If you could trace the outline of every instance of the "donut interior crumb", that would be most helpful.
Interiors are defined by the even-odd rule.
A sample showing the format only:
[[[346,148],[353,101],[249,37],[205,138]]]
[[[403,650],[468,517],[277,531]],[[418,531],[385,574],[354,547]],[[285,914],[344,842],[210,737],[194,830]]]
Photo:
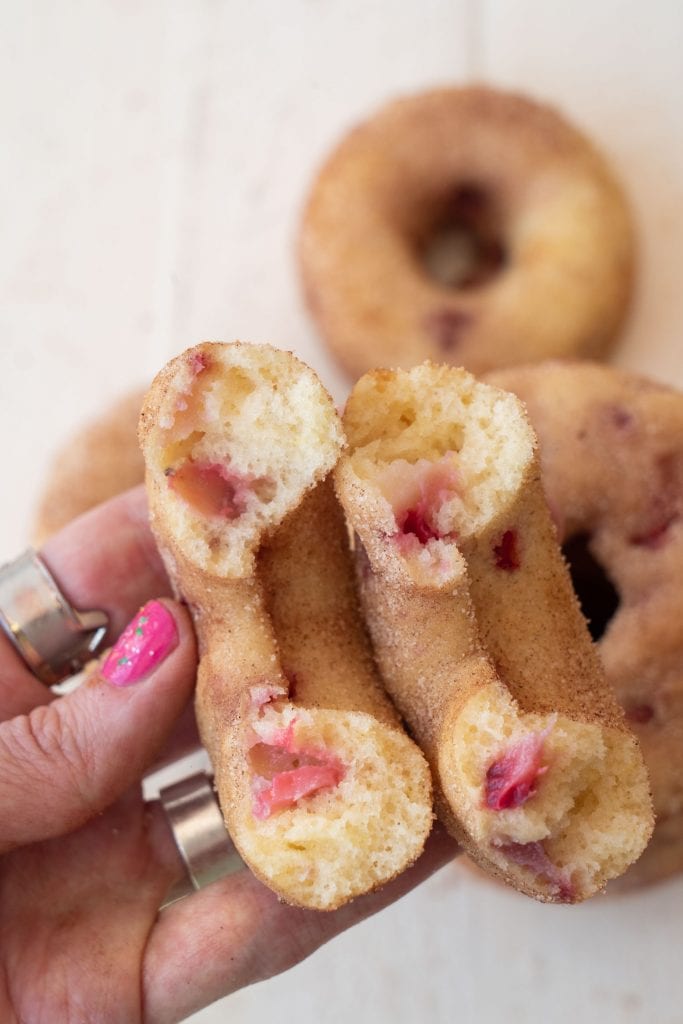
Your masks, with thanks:
[[[251,744],[292,728],[297,747],[315,752],[344,766],[343,775],[336,785],[327,786],[262,819],[253,814],[254,781],[262,769],[251,766],[250,806],[239,817],[239,834],[235,836],[245,857],[259,865],[269,884],[279,892],[297,892],[299,902],[326,910],[389,879],[415,857],[415,835],[425,835],[431,816],[431,804],[425,800],[423,763],[419,751],[397,727],[385,725],[367,713],[324,709],[302,708],[285,699],[279,699],[252,714],[245,741],[247,766]]]
[[[418,542],[400,543],[400,549],[417,581],[438,567],[447,572],[456,554],[447,550],[481,532],[491,521],[501,516],[517,494],[534,452],[535,440],[518,400],[511,394],[479,384],[468,372],[426,363],[409,371],[374,372],[361,379],[346,410],[345,422],[354,452],[350,460],[353,473],[367,486],[375,487],[383,502],[387,535],[401,541],[401,533],[416,531]],[[426,523],[420,536],[420,523],[416,527],[414,512]],[[416,508],[408,507],[412,498]]]
[[[304,492],[334,466],[344,438],[333,405],[312,372],[289,354],[265,345],[224,345],[204,343],[177,358],[153,424],[146,424],[143,410],[143,443],[154,484],[168,491],[167,511],[171,530],[188,558],[197,566],[218,576],[246,576],[250,571],[250,557],[264,533],[270,532],[299,501]]]
[[[472,696],[460,713],[441,757],[441,775],[445,793],[460,806],[468,831],[492,863],[521,884],[541,889],[550,898],[571,903],[597,891],[610,879],[619,876],[638,855],[648,839],[648,821],[641,811],[650,799],[635,740],[626,733],[558,715],[522,714],[502,685],[492,685]],[[497,767],[505,767],[507,756],[508,788],[488,806],[487,797]],[[508,755],[525,748],[531,742],[537,757],[530,770]],[[513,784],[523,779],[516,792]]]

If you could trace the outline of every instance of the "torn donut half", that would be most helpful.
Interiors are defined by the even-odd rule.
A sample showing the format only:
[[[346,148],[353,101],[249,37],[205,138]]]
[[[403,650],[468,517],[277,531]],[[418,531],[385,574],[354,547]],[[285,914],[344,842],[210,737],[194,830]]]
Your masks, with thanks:
[[[653,821],[649,784],[640,750],[605,679],[572,588],[541,488],[535,436],[516,397],[480,383],[464,370],[427,363],[408,371],[379,370],[362,377],[351,394],[343,420],[349,445],[335,472],[337,492],[356,538],[358,577],[363,607],[385,684],[431,764],[437,785],[437,807],[447,827],[481,866],[531,896],[547,902],[579,902],[595,893],[637,859],[650,837]]]
[[[432,823],[431,783],[428,765],[416,744],[409,739],[381,685],[357,603],[345,524],[329,477],[344,444],[341,425],[331,399],[313,372],[291,354],[265,345],[204,343],[173,359],[156,378],[144,403],[140,424],[153,529],[175,587],[192,611],[201,650],[195,706],[201,737],[212,762],[219,799],[231,838],[254,874],[290,904],[331,910],[395,877],[419,856]]]

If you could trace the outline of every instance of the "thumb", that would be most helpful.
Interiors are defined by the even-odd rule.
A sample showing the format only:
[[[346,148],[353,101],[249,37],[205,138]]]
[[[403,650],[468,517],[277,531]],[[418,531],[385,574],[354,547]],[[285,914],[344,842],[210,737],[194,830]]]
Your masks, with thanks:
[[[196,672],[196,644],[187,611],[172,601],[151,601],[140,610],[98,669],[73,693],[0,724],[0,851],[72,831],[103,810],[140,779],[159,752],[192,692]]]

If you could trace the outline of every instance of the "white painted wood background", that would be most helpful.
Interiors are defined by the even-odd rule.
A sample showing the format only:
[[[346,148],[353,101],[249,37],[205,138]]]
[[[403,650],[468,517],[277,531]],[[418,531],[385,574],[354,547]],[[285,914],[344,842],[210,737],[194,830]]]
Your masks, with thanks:
[[[12,556],[26,540],[30,513],[51,451],[75,426],[132,385],[148,379],[170,355],[203,338],[266,340],[293,348],[313,365],[340,398],[346,387],[318,343],[301,305],[292,249],[302,200],[314,169],[340,133],[383,101],[404,91],[474,78],[524,90],[556,102],[598,139],[615,161],[634,203],[640,234],[640,284],[636,305],[617,358],[621,363],[683,386],[683,8],[677,0],[644,4],[629,0],[483,0],[135,0],[3,0],[0,11],[0,425],[3,447],[0,559]],[[395,907],[337,940],[287,975],[247,990],[192,1018],[198,1023],[292,1021],[302,1024],[448,1023],[679,1024],[683,1021],[683,880],[621,901],[598,899],[581,908],[549,908],[468,879],[453,866]]]

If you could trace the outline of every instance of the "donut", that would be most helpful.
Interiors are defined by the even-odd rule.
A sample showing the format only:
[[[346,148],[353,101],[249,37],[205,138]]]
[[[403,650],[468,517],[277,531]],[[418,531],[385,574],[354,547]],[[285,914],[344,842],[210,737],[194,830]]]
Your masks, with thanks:
[[[69,522],[96,505],[142,482],[144,478],[144,464],[137,440],[137,424],[145,390],[139,389],[119,399],[100,416],[80,428],[58,451],[49,469],[46,481],[40,494],[31,531],[32,539],[37,547]]]
[[[652,833],[652,808],[642,753],[608,684],[575,597],[542,490],[535,438],[519,401],[512,395],[481,383],[463,369],[425,364],[410,370],[369,372],[354,386],[343,419],[349,446],[335,472],[337,492],[357,541],[358,576],[362,603],[385,685],[433,767],[438,812],[447,828],[479,865],[522,892],[546,902],[575,903],[590,897],[637,859]]]
[[[608,679],[640,741],[651,778],[657,823],[652,841],[641,858],[620,881],[619,887],[638,886],[668,877],[683,870],[683,582],[683,394],[616,368],[587,363],[551,363],[502,371],[490,378],[498,385],[518,394],[525,402],[540,443],[543,482],[572,571],[575,587],[591,628]]]
[[[404,731],[380,681],[358,607],[345,524],[329,476],[344,443],[341,425],[331,399],[311,370],[290,354],[265,345],[203,343],[176,358],[157,375],[145,401],[139,424],[153,527],[173,583],[192,611],[201,651],[195,705],[200,734],[213,765],[216,785],[228,830],[242,857],[260,879],[289,904],[329,911],[393,878],[419,856],[432,824],[431,779],[425,757]]]
[[[477,374],[504,366],[558,356],[603,357],[619,333],[632,289],[634,245],[630,214],[621,189],[605,159],[582,134],[553,109],[525,97],[482,86],[439,89],[394,101],[348,134],[328,158],[313,185],[305,207],[300,235],[299,258],[305,300],[325,342],[353,379],[375,366],[409,367],[428,359],[462,365]]]

